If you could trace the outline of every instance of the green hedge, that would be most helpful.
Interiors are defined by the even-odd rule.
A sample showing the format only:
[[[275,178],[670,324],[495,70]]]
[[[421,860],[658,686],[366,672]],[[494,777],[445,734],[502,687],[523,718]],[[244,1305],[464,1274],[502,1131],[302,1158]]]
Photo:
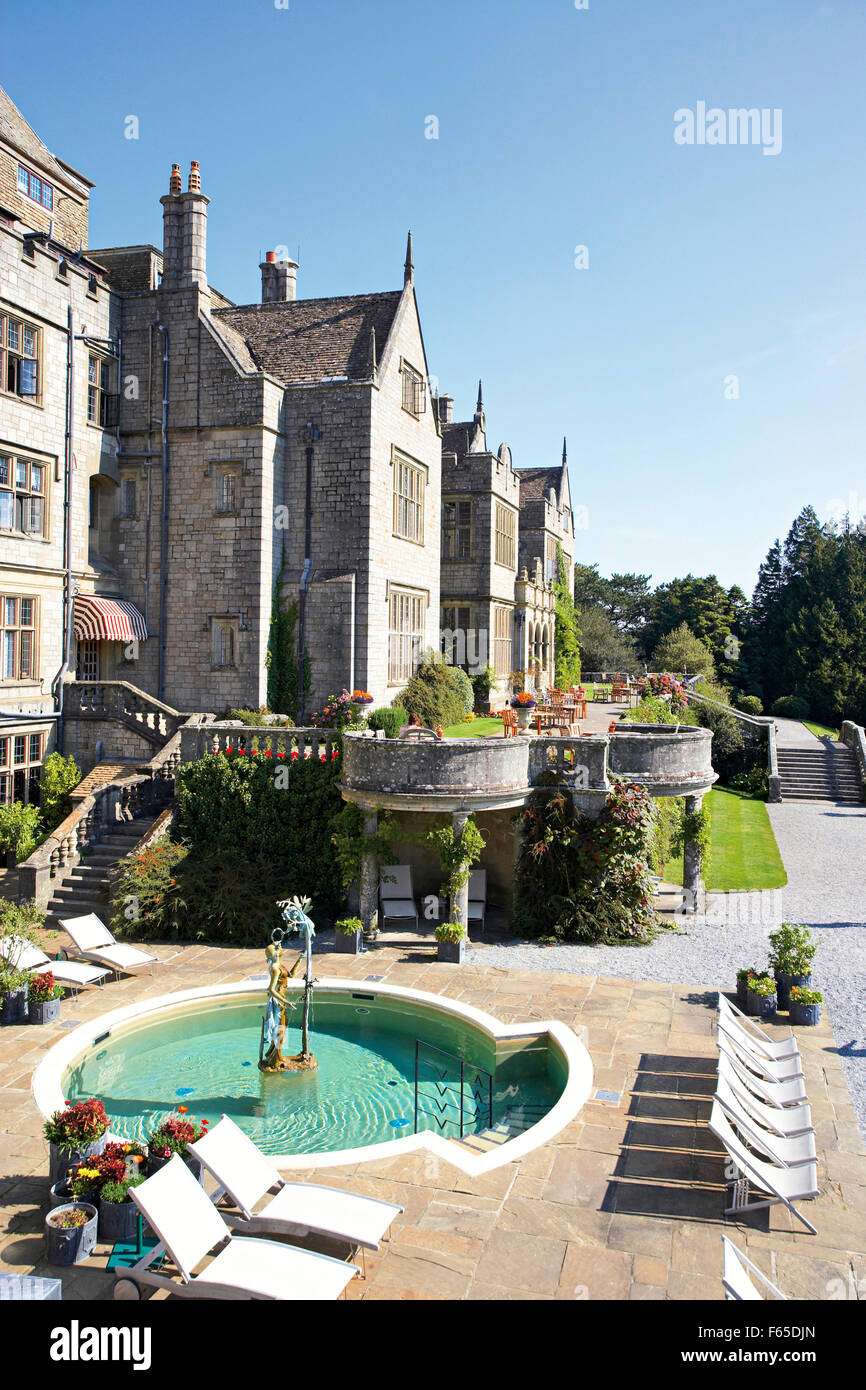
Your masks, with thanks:
[[[383,707],[371,711],[367,718],[367,725],[374,730],[383,730],[387,738],[396,738],[401,727],[408,723],[408,712],[401,706]]]
[[[393,703],[406,709],[410,715],[415,713],[426,727],[441,724],[443,728],[460,722],[465,712],[463,696],[453,676],[454,668],[445,665],[443,661],[437,659],[422,663],[405,688]]]

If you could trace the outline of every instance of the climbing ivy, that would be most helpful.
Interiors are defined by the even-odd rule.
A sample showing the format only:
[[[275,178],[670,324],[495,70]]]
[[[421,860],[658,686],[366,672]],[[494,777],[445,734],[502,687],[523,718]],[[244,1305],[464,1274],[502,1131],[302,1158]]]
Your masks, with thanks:
[[[455,836],[452,823],[430,829],[423,837],[437,846],[442,874],[442,894],[453,901],[468,880],[472,866],[479,860],[486,842],[471,816],[466,822],[459,836]]]
[[[269,710],[296,718],[298,710],[298,664],[296,652],[295,630],[298,617],[298,604],[296,600],[286,604],[281,597],[282,576],[285,568],[285,546],[283,546],[280,569],[274,586],[267,651],[265,663],[268,674],[267,701]],[[304,652],[303,688],[305,699],[309,695],[311,676],[309,656]]]

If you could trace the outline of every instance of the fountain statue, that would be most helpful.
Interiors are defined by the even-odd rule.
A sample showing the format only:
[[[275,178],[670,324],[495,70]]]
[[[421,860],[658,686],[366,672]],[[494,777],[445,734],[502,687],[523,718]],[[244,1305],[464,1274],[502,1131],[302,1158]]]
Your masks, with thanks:
[[[318,1063],[309,1050],[309,1026],[312,990],[312,938],[316,930],[307,913],[312,904],[310,899],[293,897],[277,903],[287,926],[274,932],[272,942],[265,950],[269,973],[268,1002],[263,1035],[263,1046],[268,1043],[268,1049],[260,1059],[259,1070],[266,1072],[294,1072],[317,1069]],[[303,957],[306,965],[304,987],[302,1024],[302,1048],[299,1054],[286,1058],[282,1051],[287,1027],[286,1010],[295,1008],[295,1001],[287,996],[288,979],[296,973]],[[282,962],[282,951],[288,935],[299,931],[305,936],[305,948],[290,970]]]

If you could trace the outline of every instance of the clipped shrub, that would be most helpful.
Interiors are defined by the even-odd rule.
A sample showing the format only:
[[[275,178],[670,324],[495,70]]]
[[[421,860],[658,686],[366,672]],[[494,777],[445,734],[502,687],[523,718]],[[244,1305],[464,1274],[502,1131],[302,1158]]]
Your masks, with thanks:
[[[805,719],[809,715],[810,709],[808,702],[802,697],[797,695],[780,696],[772,705],[771,712],[776,715],[797,720]]]
[[[454,668],[448,666],[440,659],[432,659],[422,663],[403,691],[395,699],[392,704],[404,707],[409,715],[416,714],[423,725],[431,727],[440,724],[445,727],[461,722],[465,709],[462,695],[453,675]]]
[[[399,706],[381,707],[370,712],[366,721],[369,728],[373,730],[384,730],[387,739],[396,738],[401,727],[408,722],[408,714],[405,708]]]
[[[471,677],[471,682],[474,694],[474,708],[476,712],[483,712],[487,709],[491,692],[495,686],[496,680],[495,670],[490,666],[486,666],[485,670]]]
[[[451,666],[449,670],[452,678],[456,684],[462,698],[464,707],[464,713],[470,713],[474,710],[475,696],[472,681],[465,671],[460,666]]]
[[[741,694],[735,698],[734,706],[743,713],[758,716],[763,713],[763,704],[759,697],[752,695]]]

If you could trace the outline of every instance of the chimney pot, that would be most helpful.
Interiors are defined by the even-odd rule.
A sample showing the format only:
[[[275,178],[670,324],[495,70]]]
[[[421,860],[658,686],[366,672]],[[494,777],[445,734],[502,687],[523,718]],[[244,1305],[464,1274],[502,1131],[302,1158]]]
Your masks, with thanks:
[[[188,187],[188,191],[193,192],[201,192],[201,182],[199,162],[194,159],[191,163]]]
[[[275,252],[267,252],[265,261],[260,263],[261,279],[261,304],[294,301],[296,296],[296,275],[299,264],[290,259],[277,261]]]
[[[272,251],[266,252],[266,263],[276,263],[276,253]]]
[[[182,181],[180,171],[180,164],[174,163],[172,167],[169,192],[172,194],[178,194],[182,192]]]

